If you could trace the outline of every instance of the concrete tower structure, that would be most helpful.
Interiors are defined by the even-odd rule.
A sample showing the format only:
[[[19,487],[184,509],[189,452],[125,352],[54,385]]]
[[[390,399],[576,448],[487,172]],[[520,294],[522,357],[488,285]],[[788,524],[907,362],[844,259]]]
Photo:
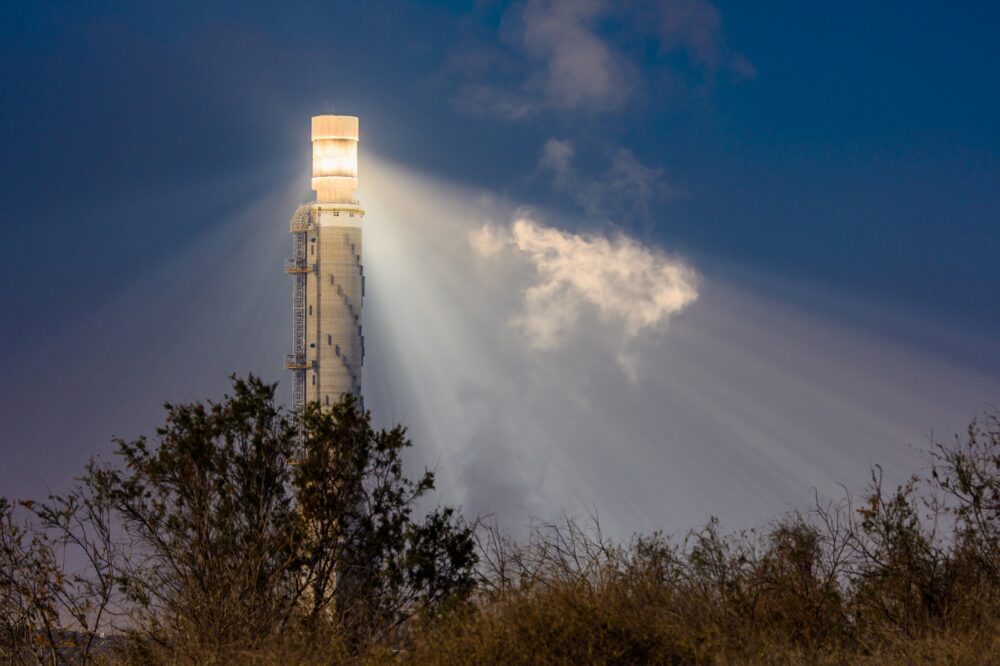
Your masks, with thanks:
[[[289,224],[294,241],[294,256],[286,261],[285,272],[293,275],[295,281],[293,293],[293,353],[286,357],[286,367],[294,371],[293,406],[299,410],[313,400],[324,407],[334,404],[343,393],[351,393],[360,399],[364,350],[362,326],[362,303],[364,295],[364,277],[361,259],[363,209],[353,197],[358,185],[357,163],[359,132],[359,119],[353,116],[321,115],[312,118],[312,186],[317,201],[298,207]]]

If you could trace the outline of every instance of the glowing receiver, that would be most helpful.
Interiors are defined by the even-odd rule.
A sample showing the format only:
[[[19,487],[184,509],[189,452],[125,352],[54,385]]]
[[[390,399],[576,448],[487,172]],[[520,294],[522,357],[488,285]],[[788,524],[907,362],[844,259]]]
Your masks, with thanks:
[[[359,136],[359,121],[357,116],[320,115],[312,117],[312,141],[313,155],[311,188],[317,191],[317,202],[348,202],[352,200],[353,192],[358,188],[357,167],[357,151]]]

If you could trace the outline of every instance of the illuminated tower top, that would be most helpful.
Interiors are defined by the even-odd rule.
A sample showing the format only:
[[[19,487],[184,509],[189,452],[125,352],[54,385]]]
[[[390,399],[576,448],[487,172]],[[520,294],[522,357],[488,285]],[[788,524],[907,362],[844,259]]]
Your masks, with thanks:
[[[312,117],[312,147],[313,155],[311,188],[317,192],[317,202],[324,203],[353,202],[353,193],[358,187],[358,159],[359,119],[355,116],[321,115]]]

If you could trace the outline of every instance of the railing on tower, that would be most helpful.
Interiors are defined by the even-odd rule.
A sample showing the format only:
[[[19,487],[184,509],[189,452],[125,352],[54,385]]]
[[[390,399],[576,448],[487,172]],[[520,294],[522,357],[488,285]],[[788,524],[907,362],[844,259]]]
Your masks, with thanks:
[[[290,231],[293,236],[294,257],[285,261],[285,272],[294,275],[293,302],[293,352],[285,357],[285,367],[293,371],[293,408],[298,414],[304,410],[305,402],[306,371],[310,366],[306,359],[306,283],[309,270],[306,253],[307,239],[307,232],[315,227],[315,213],[309,205],[303,205],[298,208],[290,221]]]

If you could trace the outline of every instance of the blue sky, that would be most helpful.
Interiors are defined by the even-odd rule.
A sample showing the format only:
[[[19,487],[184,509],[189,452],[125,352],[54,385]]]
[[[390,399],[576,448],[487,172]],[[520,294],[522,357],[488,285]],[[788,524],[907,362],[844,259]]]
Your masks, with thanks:
[[[0,347],[5,394],[60,382],[57,368],[30,380],[32,359],[55,358],[54,348],[102,362],[87,339],[66,343],[65,334],[139,283],[147,284],[150,303],[170,290],[156,270],[185,271],[184,260],[259,193],[290,184],[300,200],[307,199],[308,116],[342,112],[361,116],[363,149],[387,163],[522,205],[560,212],[559,225],[568,231],[626,235],[686,257],[707,275],[748,276],[763,293],[773,281],[795,286],[770,293],[823,316],[846,317],[971,365],[995,379],[1000,370],[1000,161],[999,8],[996,3],[857,2],[826,4],[783,2],[743,3],[696,0],[528,0],[524,2],[82,3],[13,0],[0,5],[0,246],[3,258]],[[8,429],[4,448],[31,429]]]
[[[995,334],[1000,328],[1000,309],[990,287],[1000,282],[996,255],[1000,241],[999,90],[996,77],[1000,46],[992,32],[1000,13],[994,3],[848,3],[822,7],[797,3],[658,3],[697,6],[701,14],[666,40],[656,26],[657,2],[598,3],[582,24],[617,59],[608,91],[567,101],[545,96],[546,53],[531,54],[518,25],[529,6],[497,3],[210,3],[66,3],[14,1],[0,10],[0,93],[4,262],[11,276],[1,293],[15,320],[43,327],[62,280],[76,280],[88,290],[69,299],[72,307],[85,308],[115,288],[109,260],[130,271],[182,246],[206,224],[207,210],[173,211],[173,222],[138,232],[87,219],[93,210],[158,189],[216,177],[249,182],[301,160],[301,118],[321,111],[357,113],[364,117],[368,147],[390,158],[453,179],[503,191],[537,204],[574,204],[536,169],[547,139],[573,141],[578,168],[599,178],[614,150],[627,148],[640,163],[662,171],[671,192],[644,223],[608,212],[615,224],[682,249],[876,299]],[[515,120],[489,109],[490,102],[463,103],[463,94],[477,85],[533,101],[536,109]],[[5,343],[25,341],[14,327],[6,327]],[[732,70],[733,53],[748,63],[748,73]],[[45,215],[44,232],[28,218]],[[51,237],[45,248],[37,242],[40,232]],[[714,53],[709,63],[697,48]]]

